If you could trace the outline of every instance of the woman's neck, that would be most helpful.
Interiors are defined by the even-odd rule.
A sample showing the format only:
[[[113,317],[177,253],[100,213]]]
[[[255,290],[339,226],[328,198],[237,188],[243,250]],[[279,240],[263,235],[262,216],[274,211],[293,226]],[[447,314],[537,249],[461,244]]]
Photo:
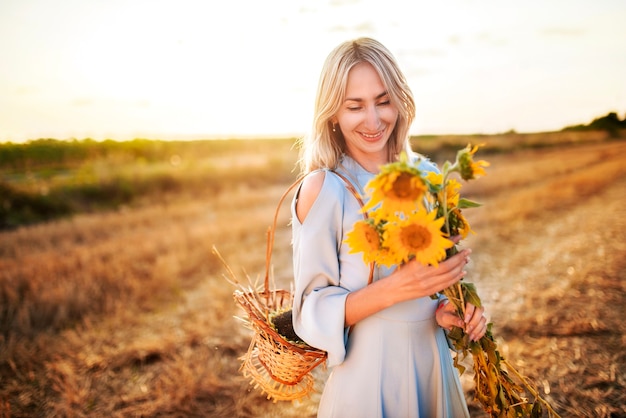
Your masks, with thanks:
[[[369,154],[364,154],[354,155],[354,153],[346,152],[347,155],[355,161],[362,167],[367,171],[371,173],[376,174],[380,171],[380,167],[385,164],[388,163],[387,158],[387,153]]]

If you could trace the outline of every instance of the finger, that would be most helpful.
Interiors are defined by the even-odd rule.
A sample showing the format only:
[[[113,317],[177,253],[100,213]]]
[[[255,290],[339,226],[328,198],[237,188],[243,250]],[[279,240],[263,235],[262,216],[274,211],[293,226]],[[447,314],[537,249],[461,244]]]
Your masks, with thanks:
[[[487,327],[486,320],[484,321],[481,320],[481,323],[476,328],[470,335],[470,339],[473,341],[477,341],[483,337],[486,333]]]
[[[445,322],[447,325],[446,329],[451,330],[453,326],[463,328],[464,324],[457,314],[456,311],[447,311],[445,317]]]
[[[469,321],[479,322],[483,317],[484,313],[485,310],[484,307],[475,307],[472,320]]]
[[[476,309],[474,305],[470,303],[468,303],[467,302],[466,307],[464,318],[465,323],[469,324],[471,319],[473,318],[475,310]]]
[[[480,322],[476,327],[473,333],[473,337],[475,341],[479,340],[486,332],[487,325],[486,323],[486,319],[483,317]]]
[[[452,268],[441,271],[436,275],[436,279],[440,285],[441,289],[444,289],[448,287],[453,285],[464,278],[468,272],[464,270],[464,264],[458,264]]]
[[[450,274],[443,276],[439,276],[442,278],[437,281],[436,293],[440,293],[442,292],[447,288],[452,286],[459,282],[466,274],[465,270],[455,275]]]
[[[469,257],[471,253],[471,249],[466,249],[445,260],[444,262],[440,263],[438,269],[442,272],[449,272],[453,270],[458,268],[462,268],[466,265],[469,260]]]
[[[468,328],[468,334],[472,333],[476,334],[474,333],[481,331],[483,327],[484,328],[486,323],[486,319],[481,315],[475,315],[475,316],[470,322],[467,326]]]
[[[451,326],[456,326],[462,328],[466,325],[464,323],[463,321],[459,316],[457,312],[456,308],[453,303],[449,303],[444,306],[445,314],[446,312],[446,317]]]

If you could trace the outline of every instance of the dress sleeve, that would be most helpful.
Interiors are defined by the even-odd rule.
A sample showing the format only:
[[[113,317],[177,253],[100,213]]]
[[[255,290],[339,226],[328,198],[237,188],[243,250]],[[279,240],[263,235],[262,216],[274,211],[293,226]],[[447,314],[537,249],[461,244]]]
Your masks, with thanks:
[[[343,237],[342,223],[345,194],[345,188],[334,175],[327,171],[321,191],[312,206],[304,222],[300,223],[296,215],[297,192],[292,203],[293,253],[294,279],[295,284],[293,308],[293,328],[300,338],[310,345],[328,352],[328,365],[331,367],[341,363],[345,357],[346,330],[345,325],[345,303],[349,290],[340,286],[339,248]]]

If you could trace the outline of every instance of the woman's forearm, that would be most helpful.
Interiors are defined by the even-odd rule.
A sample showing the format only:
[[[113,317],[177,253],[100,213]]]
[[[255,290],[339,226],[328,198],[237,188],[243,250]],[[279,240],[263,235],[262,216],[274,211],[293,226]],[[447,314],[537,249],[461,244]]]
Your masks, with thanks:
[[[397,302],[394,297],[394,293],[389,291],[387,281],[383,279],[375,282],[363,288],[348,294],[345,304],[345,323],[346,327],[351,326],[371,315],[391,306]]]
[[[436,267],[422,265],[414,260],[396,269],[392,274],[348,295],[345,304],[345,326],[351,326],[369,316],[397,303],[405,300],[414,299],[434,294],[452,285],[462,279],[466,273],[464,269],[471,251],[466,249],[442,262]]]

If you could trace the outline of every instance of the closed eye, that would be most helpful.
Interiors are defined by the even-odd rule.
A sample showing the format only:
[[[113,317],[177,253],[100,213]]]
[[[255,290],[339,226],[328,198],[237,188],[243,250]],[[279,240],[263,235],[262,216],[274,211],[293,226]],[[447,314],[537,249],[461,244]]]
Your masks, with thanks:
[[[376,101],[378,106],[386,106],[391,104],[389,99],[388,92],[384,91],[376,96],[374,99]],[[343,102],[353,102],[360,105],[347,105],[346,108],[350,111],[360,111],[363,107],[359,104],[363,102],[363,99],[359,98],[346,98]],[[379,102],[379,100],[383,100]]]

